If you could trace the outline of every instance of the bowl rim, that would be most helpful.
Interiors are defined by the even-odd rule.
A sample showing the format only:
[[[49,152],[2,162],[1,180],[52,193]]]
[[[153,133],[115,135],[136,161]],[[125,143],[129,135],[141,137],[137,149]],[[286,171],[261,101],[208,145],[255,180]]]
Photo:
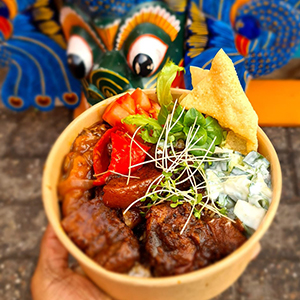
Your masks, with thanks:
[[[127,274],[122,274],[106,270],[90,258],[73,243],[62,228],[60,220],[56,217],[51,198],[52,188],[49,184],[51,173],[51,164],[49,164],[59,152],[61,143],[66,139],[69,132],[73,127],[75,123],[80,123],[92,113],[98,110],[101,106],[105,106],[108,101],[112,101],[123,94],[120,94],[109,98],[91,107],[80,115],[69,124],[59,136],[53,145],[47,158],[45,163],[42,181],[42,195],[45,212],[49,222],[53,228],[56,235],[68,251],[76,258],[78,262],[83,264],[88,268],[110,279],[121,282],[126,282],[135,285],[153,286],[153,284],[159,284],[159,286],[164,286],[198,280],[201,278],[211,275],[229,266],[242,256],[253,250],[259,241],[270,226],[275,216],[280,201],[282,185],[282,175],[279,160],[276,151],[267,136],[259,126],[258,131],[258,136],[268,149],[269,153],[273,158],[272,167],[273,171],[278,176],[274,179],[275,185],[272,178],[273,190],[276,189],[276,193],[272,198],[272,202],[265,216],[263,221],[253,235],[240,247],[224,258],[202,269],[196,270],[185,274],[162,277],[151,278],[139,277],[134,277]],[[171,89],[173,93],[181,94],[188,91],[187,89]],[[155,89],[145,89],[144,91],[151,94],[155,93]]]

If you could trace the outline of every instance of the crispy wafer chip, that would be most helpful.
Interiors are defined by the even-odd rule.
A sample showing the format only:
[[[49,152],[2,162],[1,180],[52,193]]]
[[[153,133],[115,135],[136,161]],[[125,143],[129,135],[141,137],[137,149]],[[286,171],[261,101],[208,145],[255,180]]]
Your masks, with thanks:
[[[193,107],[202,113],[209,115],[218,120],[219,124],[224,128],[232,130],[234,134],[228,134],[230,140],[225,142],[231,148],[245,154],[253,150],[257,150],[258,143],[257,139],[258,119],[257,115],[252,107],[241,86],[231,59],[223,52],[222,48],[216,55],[212,62],[211,68],[209,72],[199,72],[200,76],[200,81],[188,95],[181,100],[180,104],[188,109]]]
[[[194,87],[198,84],[199,84],[201,80],[202,80],[208,75],[209,71],[210,70],[208,70],[193,66],[190,66],[191,77],[192,81],[192,86]]]

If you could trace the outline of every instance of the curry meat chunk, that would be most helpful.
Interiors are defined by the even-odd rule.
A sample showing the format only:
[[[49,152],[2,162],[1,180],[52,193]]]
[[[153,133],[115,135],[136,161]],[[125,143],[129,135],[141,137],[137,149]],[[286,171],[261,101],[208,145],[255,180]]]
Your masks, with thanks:
[[[199,220],[192,216],[186,228],[182,234],[180,233],[189,216],[192,207],[186,203],[175,208],[171,208],[169,203],[160,205],[153,206],[147,215],[146,243],[145,247],[150,256],[150,262],[154,276],[165,276],[182,274],[205,267],[217,261],[231,253],[245,242],[246,238],[238,228],[234,226],[232,222],[223,217],[212,218],[204,216]]]
[[[110,208],[106,207],[100,199],[94,199],[83,204],[75,211],[63,219],[62,224],[64,229],[73,242],[91,258],[102,266],[108,270],[123,273],[128,272],[133,266],[135,262],[139,260],[139,244],[131,229],[124,224],[118,217],[116,211]]]

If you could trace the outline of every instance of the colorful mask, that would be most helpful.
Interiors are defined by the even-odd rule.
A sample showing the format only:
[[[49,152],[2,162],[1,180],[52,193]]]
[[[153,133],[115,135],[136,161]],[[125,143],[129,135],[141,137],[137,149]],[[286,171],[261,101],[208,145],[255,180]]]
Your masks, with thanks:
[[[80,80],[89,103],[94,104],[106,98],[133,88],[155,88],[158,72],[169,59],[186,68],[186,74],[177,78],[173,86],[192,88],[189,69],[191,65],[209,69],[213,58],[219,49],[223,48],[233,61],[242,85],[245,89],[249,79],[267,74],[287,63],[296,51],[300,41],[300,27],[299,0],[178,0],[152,1],[138,0],[119,1],[107,0],[65,0],[62,8],[59,12],[64,35],[68,43],[68,64],[73,74]],[[52,0],[9,0],[0,0],[0,68],[4,64],[9,71],[2,87],[1,94],[4,104],[9,108],[20,111],[32,105],[42,110],[50,110],[58,97],[69,108],[75,108],[79,102],[80,85],[69,73],[64,50],[58,44],[63,45],[64,41],[55,18],[57,14],[53,9]]]
[[[16,111],[21,111],[33,106],[43,111],[51,110],[54,106],[56,101],[59,100],[66,106],[70,108],[74,108],[78,106],[80,99],[80,87],[79,83],[71,74],[68,68],[64,48],[65,42],[59,25],[55,18],[56,14],[50,1],[43,1],[29,0],[25,1],[7,0],[0,0],[0,67],[8,71],[1,89],[1,97],[5,106]]]
[[[284,1],[280,0],[230,0],[226,1],[216,0],[191,0],[189,6],[189,22],[187,26],[188,37],[187,38],[187,51],[185,55],[185,66],[187,71],[185,77],[186,87],[191,89],[191,83],[189,70],[189,66],[193,65],[205,68],[210,69],[212,59],[221,47],[226,52],[233,61],[242,86],[245,88],[249,77],[255,78],[267,74],[284,65],[292,58],[300,42],[300,24],[299,1],[293,0],[288,0]]]
[[[159,71],[168,60],[172,60],[177,64],[183,65],[184,34],[186,1],[168,1],[163,2],[133,1],[117,1],[113,4],[109,1],[101,1],[102,5],[94,5],[95,1],[79,1],[68,1],[66,6],[61,9],[61,22],[64,33],[68,41],[68,63],[74,75],[81,79],[88,101],[93,104],[113,95],[121,93],[132,88],[148,88],[155,87],[157,75]]]

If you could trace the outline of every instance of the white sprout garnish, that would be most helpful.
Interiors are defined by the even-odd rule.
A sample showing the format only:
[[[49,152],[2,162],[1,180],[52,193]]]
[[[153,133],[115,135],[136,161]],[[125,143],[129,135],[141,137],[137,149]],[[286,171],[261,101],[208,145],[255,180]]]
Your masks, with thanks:
[[[190,213],[186,221],[181,230],[180,234],[183,234],[193,214],[198,218],[200,218],[202,210],[206,209],[233,222],[235,221],[220,212],[220,210],[211,199],[208,183],[204,169],[204,163],[209,163],[221,161],[228,161],[230,158],[222,157],[210,157],[209,155],[213,153],[211,150],[215,142],[216,138],[215,136],[207,150],[206,148],[197,145],[203,136],[195,140],[200,127],[197,123],[197,118],[189,129],[185,143],[185,148],[181,151],[175,151],[173,143],[169,138],[171,131],[183,115],[184,111],[183,108],[175,122],[173,119],[176,107],[177,100],[172,110],[168,117],[156,144],[154,157],[147,153],[134,139],[137,129],[133,137],[130,137],[150,159],[144,162],[133,165],[130,164],[129,169],[149,163],[155,163],[156,168],[160,169],[162,172],[149,186],[145,195],[136,200],[129,205],[123,213],[124,214],[137,203],[145,201],[147,198],[153,201],[144,207],[149,207],[153,205],[157,205],[167,201],[171,202],[170,206],[174,208],[185,203],[189,203],[191,207]],[[180,190],[178,186],[187,182],[191,185],[189,190]],[[193,155],[190,151],[202,151],[204,155]],[[201,190],[206,188],[206,195],[202,195]],[[198,183],[196,177],[200,177],[202,181]]]
[[[131,175],[131,171],[132,155],[132,145],[135,137],[139,130],[140,130],[141,126],[139,126],[135,131],[132,137],[130,142],[129,157],[129,169],[128,174],[127,181],[126,185],[128,185],[130,180]]]

